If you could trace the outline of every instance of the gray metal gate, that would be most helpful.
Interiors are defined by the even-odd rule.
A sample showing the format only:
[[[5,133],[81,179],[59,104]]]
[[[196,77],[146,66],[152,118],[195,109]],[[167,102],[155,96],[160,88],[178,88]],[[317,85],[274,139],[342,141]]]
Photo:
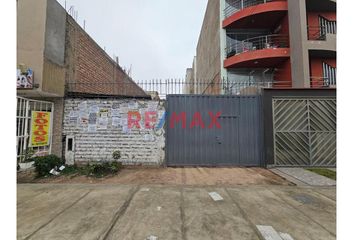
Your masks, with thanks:
[[[336,98],[273,98],[274,147],[275,165],[282,166],[336,166]]]
[[[260,96],[217,96],[195,95],[167,95],[167,109],[168,113],[167,122],[167,165],[172,166],[260,166],[262,161],[262,137],[260,113]],[[205,126],[200,126],[193,127],[193,120],[200,113],[201,118]],[[210,127],[213,118],[215,121],[218,112],[221,112],[216,121],[220,124],[220,128],[216,127],[215,123]],[[185,116],[185,125],[183,126],[183,116]]]

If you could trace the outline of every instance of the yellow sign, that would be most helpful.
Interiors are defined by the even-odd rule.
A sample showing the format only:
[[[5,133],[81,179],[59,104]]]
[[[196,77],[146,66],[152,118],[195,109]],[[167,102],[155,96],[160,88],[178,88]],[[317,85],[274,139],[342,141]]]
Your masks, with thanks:
[[[50,133],[50,127],[51,113],[49,112],[36,111],[32,111],[31,128],[31,146],[34,147],[44,146],[49,145]]]

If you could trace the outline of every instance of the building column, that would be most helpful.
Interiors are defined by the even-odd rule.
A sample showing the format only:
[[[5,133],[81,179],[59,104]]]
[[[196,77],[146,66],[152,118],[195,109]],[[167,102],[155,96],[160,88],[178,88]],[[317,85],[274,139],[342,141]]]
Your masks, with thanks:
[[[310,77],[309,56],[309,52],[307,46],[308,37],[307,34],[307,19],[306,4],[306,0],[288,0],[288,9],[290,37],[291,55],[292,79],[293,87],[298,88],[310,88]]]
[[[227,77],[227,71],[224,67],[224,61],[226,57],[225,51],[226,45],[226,30],[222,27],[222,23],[225,17],[224,14],[224,10],[226,6],[226,4],[225,0],[220,0],[220,64],[221,62],[220,71],[220,80],[222,84],[220,84],[222,91],[220,94],[224,94],[224,84],[223,80],[225,79],[226,81]]]

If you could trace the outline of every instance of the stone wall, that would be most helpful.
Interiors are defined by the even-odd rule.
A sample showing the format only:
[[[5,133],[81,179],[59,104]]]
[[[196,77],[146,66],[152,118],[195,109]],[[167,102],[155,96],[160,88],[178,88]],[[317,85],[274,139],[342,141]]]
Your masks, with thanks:
[[[164,125],[165,109],[163,101],[127,99],[92,99],[70,98],[65,100],[64,112],[63,131],[64,136],[74,138],[74,163],[113,161],[112,153],[116,150],[121,151],[121,162],[128,165],[160,165],[164,163],[165,157],[165,134]],[[128,127],[128,115],[136,117],[137,115],[141,115],[140,126],[139,130],[135,125],[132,129]],[[150,121],[152,129],[145,125],[146,112],[156,113],[155,117],[156,121]]]

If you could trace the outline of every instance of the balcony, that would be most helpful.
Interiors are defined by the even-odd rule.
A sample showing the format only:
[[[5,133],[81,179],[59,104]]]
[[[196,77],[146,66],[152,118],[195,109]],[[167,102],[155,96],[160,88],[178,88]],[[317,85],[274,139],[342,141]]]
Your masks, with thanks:
[[[335,35],[337,30],[336,29],[336,22],[332,22],[334,23],[328,26],[308,26],[308,40],[315,41],[326,41],[328,37],[328,35]]]
[[[226,1],[227,5],[228,5],[224,10],[224,15],[226,19],[235,13],[240,11],[244,9],[249,7],[274,1],[275,0],[233,0],[231,1]]]
[[[336,88],[336,80],[334,76],[332,77],[310,77],[311,87],[314,88]]]
[[[224,62],[224,68],[233,67],[271,67],[278,64],[284,60],[290,57],[289,40],[289,36],[280,34],[274,34],[270,35],[259,36],[240,41],[236,40],[229,42],[228,46],[225,50],[225,54],[227,58]]]
[[[225,18],[223,22],[223,27],[226,28],[245,28],[243,27],[262,28],[272,26],[282,18],[286,15],[288,8],[287,1],[283,0],[231,0],[226,2],[227,7],[224,10],[224,14]]]

